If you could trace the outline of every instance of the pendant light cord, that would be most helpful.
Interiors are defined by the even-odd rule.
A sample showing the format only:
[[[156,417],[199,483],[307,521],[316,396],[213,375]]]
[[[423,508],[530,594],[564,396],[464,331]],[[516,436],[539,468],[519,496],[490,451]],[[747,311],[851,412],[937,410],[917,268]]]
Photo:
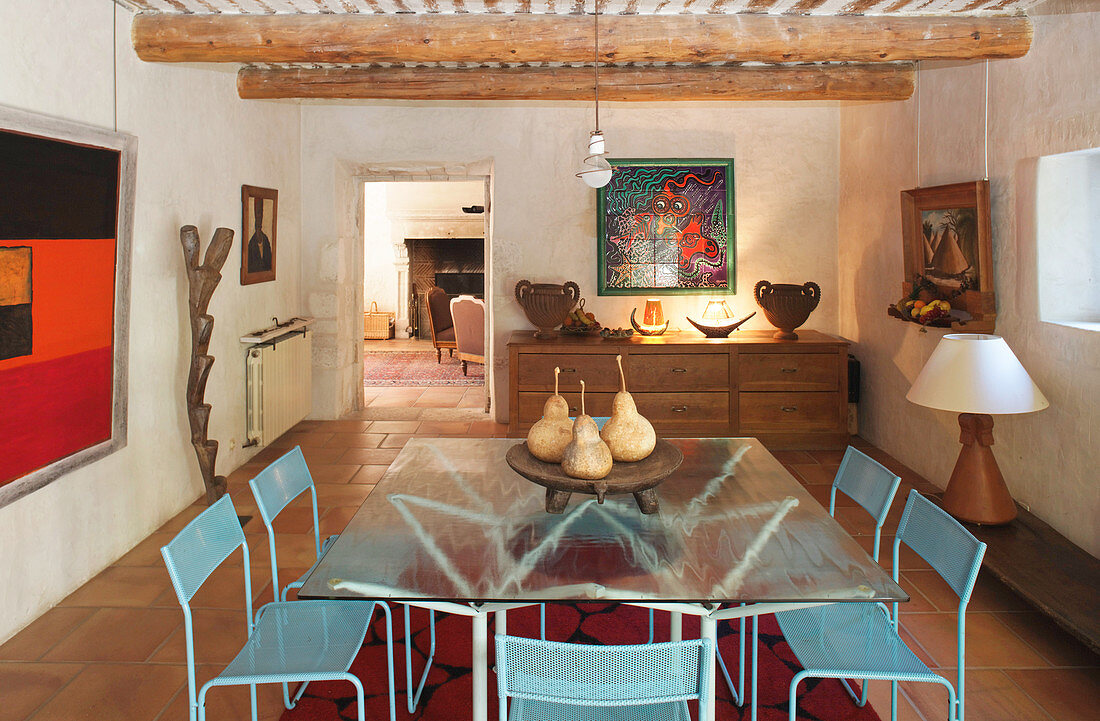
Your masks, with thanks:
[[[595,55],[594,59],[595,75],[595,129],[598,133],[600,128],[599,121],[599,23],[599,0],[594,0],[595,18],[595,28],[594,41]]]
[[[921,107],[920,100],[920,61],[917,61],[916,66],[915,79],[916,89],[916,183],[916,187],[920,188],[920,130],[921,118],[920,111]]]
[[[113,106],[113,128],[116,133],[118,129],[118,99],[117,76],[118,75],[117,64],[117,3],[112,2],[112,41],[111,45],[112,67],[112,84]]]
[[[984,179],[988,181],[989,177],[989,154],[988,150],[989,136],[989,60],[985,59],[985,74],[984,121]]]

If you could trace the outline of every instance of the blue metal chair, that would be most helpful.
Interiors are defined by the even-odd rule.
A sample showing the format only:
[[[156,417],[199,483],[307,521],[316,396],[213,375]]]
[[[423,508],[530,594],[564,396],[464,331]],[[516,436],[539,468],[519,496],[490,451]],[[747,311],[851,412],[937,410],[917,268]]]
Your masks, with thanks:
[[[934,568],[958,596],[957,623],[957,675],[955,684],[932,672],[903,642],[898,633],[898,604],[894,602],[892,617],[881,603],[841,603],[799,611],[776,614],[785,638],[804,669],[793,677],[789,694],[789,718],[794,721],[797,711],[796,688],[803,678],[855,678],[891,681],[891,720],[897,719],[897,681],[938,683],[945,687],[948,695],[948,721],[964,721],[965,613],[987,545],[979,541],[954,519],[913,489],[909,495],[894,543],[893,556],[893,578],[899,579],[899,555],[902,542]]]
[[[508,721],[689,721],[687,700],[694,700],[705,706],[711,690],[713,648],[709,640],[610,646],[572,644],[501,635],[495,637],[498,694],[502,709],[511,697]]]
[[[900,477],[856,448],[848,446],[836,474],[830,492],[829,515],[835,516],[837,491],[841,491],[854,500],[876,520],[872,557],[877,562],[879,558],[881,531],[900,484]],[[743,698],[745,644],[745,620],[741,618],[740,649],[740,677],[738,689],[734,689],[732,681],[721,656],[717,656],[720,668],[734,698],[740,706]],[[865,705],[867,696],[867,683],[863,684],[862,693],[858,694],[851,688],[846,679],[841,679],[842,685],[859,707]],[[758,634],[758,617],[753,616],[754,644]],[[757,669],[754,646],[753,671],[755,689],[755,676]],[[803,611],[783,612],[790,619]]]
[[[174,589],[183,610],[187,654],[189,718],[193,721],[205,720],[205,698],[210,689],[219,686],[250,685],[252,720],[257,720],[256,684],[265,683],[295,683],[316,680],[347,680],[355,687],[359,721],[364,721],[364,693],[362,683],[349,669],[363,642],[375,603],[366,601],[358,605],[318,601],[272,602],[261,607],[253,618],[249,550],[230,496],[223,496],[189,523],[161,551]],[[190,600],[206,580],[237,548],[243,549],[247,642],[227,667],[196,690],[194,638]],[[394,717],[392,656],[389,665],[391,721]]]

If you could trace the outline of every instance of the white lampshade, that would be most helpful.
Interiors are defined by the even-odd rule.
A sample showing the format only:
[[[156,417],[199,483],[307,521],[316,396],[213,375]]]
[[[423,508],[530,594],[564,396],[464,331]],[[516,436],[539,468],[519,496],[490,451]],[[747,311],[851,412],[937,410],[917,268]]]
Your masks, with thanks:
[[[1031,412],[1045,409],[1049,404],[1002,337],[984,334],[948,334],[943,337],[931,355],[906,396],[909,401],[928,407],[962,413],[989,414],[1010,414]]]

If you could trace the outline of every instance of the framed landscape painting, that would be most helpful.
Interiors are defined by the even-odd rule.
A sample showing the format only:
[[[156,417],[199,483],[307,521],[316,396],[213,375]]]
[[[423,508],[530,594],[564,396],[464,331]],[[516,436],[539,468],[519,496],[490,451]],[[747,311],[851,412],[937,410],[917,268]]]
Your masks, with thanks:
[[[598,192],[598,295],[718,294],[735,292],[735,231],[733,159],[618,159],[609,161],[614,170],[611,182]]]
[[[130,245],[136,141],[132,136],[0,107],[0,398],[0,506],[8,504],[64,474],[126,445],[127,335]]]

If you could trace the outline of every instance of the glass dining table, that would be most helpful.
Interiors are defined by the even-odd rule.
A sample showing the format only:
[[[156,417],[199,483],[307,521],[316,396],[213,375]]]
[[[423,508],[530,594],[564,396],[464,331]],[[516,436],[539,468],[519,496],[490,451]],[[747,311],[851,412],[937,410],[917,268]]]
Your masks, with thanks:
[[[496,632],[507,632],[507,610],[546,601],[615,601],[672,612],[672,639],[679,638],[681,613],[699,616],[701,636],[716,643],[718,621],[838,602],[888,602],[909,600],[898,585],[755,438],[671,439],[684,455],[683,464],[657,488],[660,511],[643,516],[631,495],[610,496],[600,505],[594,497],[575,495],[562,515],[544,511],[545,489],[519,476],[506,463],[505,454],[517,439],[411,439],[307,579],[299,594],[301,598],[374,598],[471,616],[473,623],[473,721],[487,721],[487,663],[488,613],[496,613]],[[709,702],[700,710],[703,721],[714,720],[713,678]]]

